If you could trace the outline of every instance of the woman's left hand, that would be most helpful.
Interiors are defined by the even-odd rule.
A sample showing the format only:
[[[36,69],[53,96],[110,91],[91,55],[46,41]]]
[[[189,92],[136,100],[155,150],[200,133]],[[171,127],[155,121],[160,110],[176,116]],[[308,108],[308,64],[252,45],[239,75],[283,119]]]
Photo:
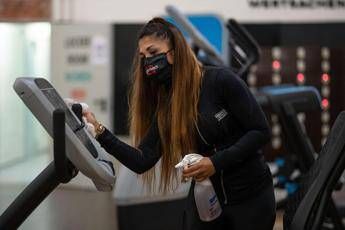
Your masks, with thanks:
[[[199,162],[189,167],[184,169],[182,174],[183,178],[187,178],[192,177],[198,182],[202,181],[213,175],[215,173],[215,169],[211,160],[207,157],[203,157]]]

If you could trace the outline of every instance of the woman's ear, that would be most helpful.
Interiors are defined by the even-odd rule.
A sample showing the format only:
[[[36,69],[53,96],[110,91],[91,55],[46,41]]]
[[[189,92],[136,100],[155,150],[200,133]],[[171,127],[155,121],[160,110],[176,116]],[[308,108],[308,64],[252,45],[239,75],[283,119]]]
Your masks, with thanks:
[[[167,53],[167,59],[169,63],[169,64],[173,64],[174,62],[174,50],[171,50],[171,51]]]

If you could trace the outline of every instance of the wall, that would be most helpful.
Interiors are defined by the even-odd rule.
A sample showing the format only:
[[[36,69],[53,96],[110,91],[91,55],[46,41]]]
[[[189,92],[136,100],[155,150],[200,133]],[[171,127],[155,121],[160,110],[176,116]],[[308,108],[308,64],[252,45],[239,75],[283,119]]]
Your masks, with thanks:
[[[9,0],[0,0],[0,21],[43,21],[50,20],[51,14],[51,0],[15,0],[17,1]]]
[[[97,115],[97,119],[103,123],[107,127],[112,127],[112,78],[111,74],[112,70],[112,62],[111,53],[112,47],[111,26],[100,24],[80,24],[76,25],[56,24],[52,24],[52,43],[51,70],[52,82],[60,94],[64,98],[72,98],[77,101],[84,102],[88,104],[93,112]]]
[[[220,15],[225,18],[232,17],[240,21],[253,22],[283,21],[285,22],[314,21],[345,21],[345,0],[320,0],[316,1],[306,0],[214,0],[144,0],[146,1],[130,0],[123,1],[117,0],[72,0],[68,1],[64,0],[57,0],[53,2],[52,18],[56,21],[63,20],[69,20],[79,22],[141,22],[147,20],[151,17],[164,14],[166,5],[173,4],[185,12],[192,13],[208,13],[213,12]],[[327,5],[326,2],[333,2],[333,5]]]

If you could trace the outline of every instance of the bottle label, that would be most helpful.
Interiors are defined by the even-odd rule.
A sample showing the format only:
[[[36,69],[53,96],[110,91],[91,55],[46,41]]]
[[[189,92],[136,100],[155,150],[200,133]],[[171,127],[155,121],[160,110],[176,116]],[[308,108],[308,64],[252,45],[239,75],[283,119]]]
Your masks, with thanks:
[[[210,197],[209,202],[209,217],[212,219],[218,216],[219,214],[219,205],[217,205],[218,203],[217,195],[215,193],[214,195]]]

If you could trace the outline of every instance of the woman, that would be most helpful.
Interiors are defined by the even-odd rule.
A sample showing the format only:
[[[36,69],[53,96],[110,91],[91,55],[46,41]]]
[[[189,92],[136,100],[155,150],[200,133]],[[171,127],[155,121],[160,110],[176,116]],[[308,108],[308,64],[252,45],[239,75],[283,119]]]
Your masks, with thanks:
[[[97,139],[103,148],[130,169],[139,174],[144,173],[145,182],[152,186],[155,181],[152,168],[162,157],[160,187],[164,192],[172,188],[173,181],[178,179],[174,167],[184,155],[194,152],[204,156],[200,162],[183,170],[183,177],[201,181],[210,178],[223,209],[221,217],[211,222],[202,222],[199,218],[194,201],[193,192],[190,192],[186,212],[185,228],[193,229],[272,230],[275,219],[275,205],[271,175],[259,150],[270,138],[269,126],[261,109],[243,81],[226,68],[201,66],[179,30],[175,26],[160,18],[154,18],[145,25],[139,33],[137,54],[134,61],[133,84],[130,99],[130,133],[134,141],[134,147],[122,142],[96,120],[91,112],[86,113],[87,120],[96,127]]]

